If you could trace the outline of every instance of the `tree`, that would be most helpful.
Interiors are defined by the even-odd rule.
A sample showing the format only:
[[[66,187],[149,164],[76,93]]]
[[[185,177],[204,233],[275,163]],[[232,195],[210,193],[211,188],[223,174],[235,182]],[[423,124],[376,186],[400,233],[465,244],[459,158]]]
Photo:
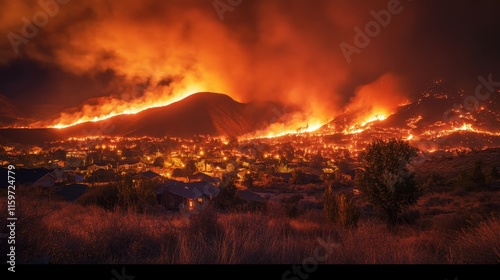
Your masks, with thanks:
[[[491,182],[492,182],[500,178],[500,175],[496,167],[495,166],[491,166],[491,168],[488,174],[488,181]]]
[[[299,201],[305,198],[304,197],[304,196],[300,194],[292,194],[294,195],[282,197],[280,200],[284,208],[285,214],[290,218],[296,218],[304,212],[299,205]]]
[[[319,151],[311,157],[311,166],[315,168],[319,168],[323,166],[325,160],[322,156],[321,151]]]
[[[217,196],[214,200],[214,204],[215,208],[224,211],[234,211],[237,207],[239,205],[243,202],[240,198],[237,193],[237,187],[236,189],[235,181],[233,177],[228,176],[224,178],[223,182],[221,183],[219,192]]]
[[[287,161],[292,161],[294,158],[294,149],[293,145],[289,142],[288,142],[284,144],[283,144],[281,148],[281,149],[283,153],[284,159],[285,157]]]
[[[477,187],[482,187],[484,186],[486,182],[486,178],[483,172],[482,171],[482,163],[481,159],[480,159],[476,161],[474,167],[471,177],[472,181],[474,182]]]
[[[255,182],[254,174],[250,173],[245,173],[242,184],[246,187],[248,188],[252,188],[253,186],[254,180]]]
[[[377,211],[386,221],[389,226],[395,225],[400,217],[409,206],[414,205],[422,194],[421,190],[417,185],[414,179],[414,174],[408,170],[407,165],[417,154],[418,149],[409,145],[406,141],[394,139],[385,141],[380,139],[375,140],[367,146],[366,154],[362,162],[362,171],[357,173],[355,184]]]
[[[60,160],[62,161],[66,160],[66,156],[67,152],[64,150],[59,149],[55,151],[52,154],[52,158],[56,160]]]
[[[111,182],[115,180],[115,174],[112,170],[98,169],[91,173],[89,177],[88,176],[87,181],[92,183],[99,182]]]
[[[329,185],[323,194],[323,210],[326,216],[330,222],[340,225],[346,228],[356,228],[360,215],[359,209],[355,206],[352,194],[335,194],[333,191],[332,185]]]
[[[305,184],[307,181],[306,175],[304,171],[302,169],[298,168],[293,170],[289,181],[290,184],[299,184],[297,185]]]
[[[146,180],[141,180],[134,183],[131,179],[127,178],[122,180],[117,183],[118,193],[118,205],[124,209],[136,211],[141,213],[153,211],[157,203],[156,197],[155,190],[157,186],[154,182]]]
[[[336,160],[336,165],[339,173],[346,173],[350,171],[351,169],[351,165],[347,159],[343,158]]]
[[[159,167],[164,167],[165,163],[165,160],[163,156],[158,156],[160,157],[156,157],[154,161],[153,165]]]
[[[191,175],[197,172],[196,162],[192,159],[188,161],[185,166],[184,171],[186,175]]]

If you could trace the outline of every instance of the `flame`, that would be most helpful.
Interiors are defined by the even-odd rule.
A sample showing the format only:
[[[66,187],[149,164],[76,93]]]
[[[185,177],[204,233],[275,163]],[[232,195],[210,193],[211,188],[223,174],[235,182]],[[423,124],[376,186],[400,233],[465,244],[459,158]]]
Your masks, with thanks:
[[[141,100],[134,102],[105,103],[98,107],[96,115],[61,113],[61,117],[56,120],[54,124],[47,126],[51,128],[61,129],[88,122],[96,122],[106,120],[119,115],[129,115],[138,113],[147,109],[165,106],[181,100],[195,93],[203,91],[203,87],[199,85],[191,85],[184,92],[175,94],[170,97],[165,97],[158,100]],[[33,125],[37,127],[37,124]]]
[[[444,129],[439,131],[433,130],[429,130],[424,132],[423,135],[431,136],[432,137],[442,137],[458,132],[470,132],[487,135],[492,136],[500,136],[500,132],[496,132],[478,129],[473,127],[473,125],[469,123],[463,123],[462,126],[457,127],[453,127],[450,129]]]
[[[309,125],[305,128],[301,129],[302,128],[296,129],[291,129],[279,131],[270,131],[263,135],[255,137],[256,138],[274,138],[288,135],[304,133],[311,133],[317,130],[322,126],[325,124],[319,123],[315,123],[317,124]]]
[[[275,138],[284,136],[288,135],[299,134],[312,133],[316,131],[326,123],[318,120],[310,122],[304,125],[300,122],[291,123],[285,124],[277,124],[271,125],[267,130],[257,132],[253,134],[242,136],[241,138],[246,140],[268,138]]]
[[[272,123],[265,128],[242,136],[239,138],[246,140],[282,137],[282,136],[298,134],[306,134],[313,133],[324,126],[331,121],[325,116],[317,116],[322,115],[316,112],[316,116],[312,113],[307,113],[299,111],[285,113],[276,121]]]
[[[376,113],[374,116],[370,117],[366,120],[361,123],[362,128],[363,127],[370,123],[377,121],[382,121],[386,119],[387,119],[388,116],[384,113]]]
[[[367,129],[370,128],[371,124],[378,121],[383,121],[387,119],[391,114],[390,114],[383,112],[379,111],[366,117],[362,119],[363,120],[352,125],[342,131],[343,134],[357,134],[363,132]]]

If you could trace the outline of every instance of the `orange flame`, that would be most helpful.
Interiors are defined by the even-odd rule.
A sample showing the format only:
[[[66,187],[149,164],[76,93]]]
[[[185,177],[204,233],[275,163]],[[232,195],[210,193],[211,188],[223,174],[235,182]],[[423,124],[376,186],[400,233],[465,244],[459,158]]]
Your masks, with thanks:
[[[59,118],[47,126],[50,128],[54,128],[61,129],[88,122],[96,122],[108,119],[120,115],[126,115],[135,114],[147,109],[165,106],[181,100],[195,93],[203,91],[203,87],[199,85],[193,85],[180,92],[175,94],[157,99],[138,100],[130,102],[115,100],[101,104],[95,107],[91,107],[86,105],[83,108],[82,112],[74,113],[67,113],[63,112]],[[33,126],[43,126],[43,124],[37,123]],[[90,114],[85,111],[91,111]]]
[[[367,129],[370,128],[371,124],[378,121],[383,121],[388,118],[390,114],[388,114],[384,112],[379,111],[375,113],[368,116],[364,118],[362,118],[362,121],[356,123],[343,130],[342,133],[347,134],[357,134],[363,132]]]
[[[303,134],[312,133],[316,131],[329,122],[329,120],[325,117],[317,116],[321,113],[316,112],[316,117],[310,113],[296,112],[291,113],[287,113],[282,115],[279,120],[275,122],[270,124],[267,128],[244,135],[240,138],[247,140],[265,138],[272,138],[296,134]]]

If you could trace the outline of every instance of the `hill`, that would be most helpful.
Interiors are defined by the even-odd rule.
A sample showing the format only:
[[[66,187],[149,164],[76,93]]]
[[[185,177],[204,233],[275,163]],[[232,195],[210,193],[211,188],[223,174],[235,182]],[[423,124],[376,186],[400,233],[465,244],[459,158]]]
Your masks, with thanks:
[[[205,92],[194,94],[179,101],[166,106],[148,109],[133,115],[119,115],[103,121],[85,123],[62,129],[0,129],[0,141],[5,142],[11,141],[30,144],[74,137],[97,136],[110,136],[139,137],[143,136],[158,137],[170,136],[175,137],[190,137],[194,135],[237,136],[266,128],[275,118],[275,111],[283,111],[283,105],[271,102],[259,102],[241,103],[224,94]]]

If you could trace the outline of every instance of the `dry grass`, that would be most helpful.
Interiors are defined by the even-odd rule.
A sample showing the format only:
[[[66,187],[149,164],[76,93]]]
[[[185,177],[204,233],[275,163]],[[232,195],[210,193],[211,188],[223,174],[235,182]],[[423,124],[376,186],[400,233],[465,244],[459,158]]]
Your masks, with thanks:
[[[483,163],[483,171],[484,173],[488,172],[488,167],[495,166],[500,166],[500,148],[492,148],[484,150],[478,151],[473,151],[464,155],[456,156],[451,156],[451,155],[432,158],[425,162],[416,166],[415,167],[415,172],[419,181],[433,174],[438,174],[446,178],[453,178],[461,171],[472,171],[474,167],[474,163],[480,159]]]
[[[457,259],[457,263],[472,264],[500,264],[500,219],[494,216],[493,217],[480,221],[475,221],[474,226],[462,231],[455,240],[454,249],[456,251]]]
[[[357,229],[344,229],[329,223],[321,210],[309,208],[295,218],[290,218],[276,202],[268,209],[268,213],[240,213],[220,214],[207,207],[199,214],[186,218],[180,215],[164,214],[139,214],[135,212],[107,211],[101,208],[60,201],[47,197],[19,192],[16,208],[18,214],[17,241],[18,263],[25,263],[94,264],[284,264],[302,263],[304,259],[315,256],[318,251],[325,252],[318,240],[330,241],[331,246],[326,263],[339,264],[413,264],[500,263],[500,220],[491,213],[498,213],[500,197],[498,192],[475,192],[467,196],[456,197],[450,194],[430,194],[421,198],[418,204],[412,208],[411,222],[389,230],[384,223],[368,215],[361,216]],[[0,207],[6,209],[6,200],[4,196],[0,200]],[[0,246],[1,256],[6,256],[5,246]],[[5,211],[0,211],[0,218],[6,220]],[[0,233],[6,234],[6,229],[2,229]]]

